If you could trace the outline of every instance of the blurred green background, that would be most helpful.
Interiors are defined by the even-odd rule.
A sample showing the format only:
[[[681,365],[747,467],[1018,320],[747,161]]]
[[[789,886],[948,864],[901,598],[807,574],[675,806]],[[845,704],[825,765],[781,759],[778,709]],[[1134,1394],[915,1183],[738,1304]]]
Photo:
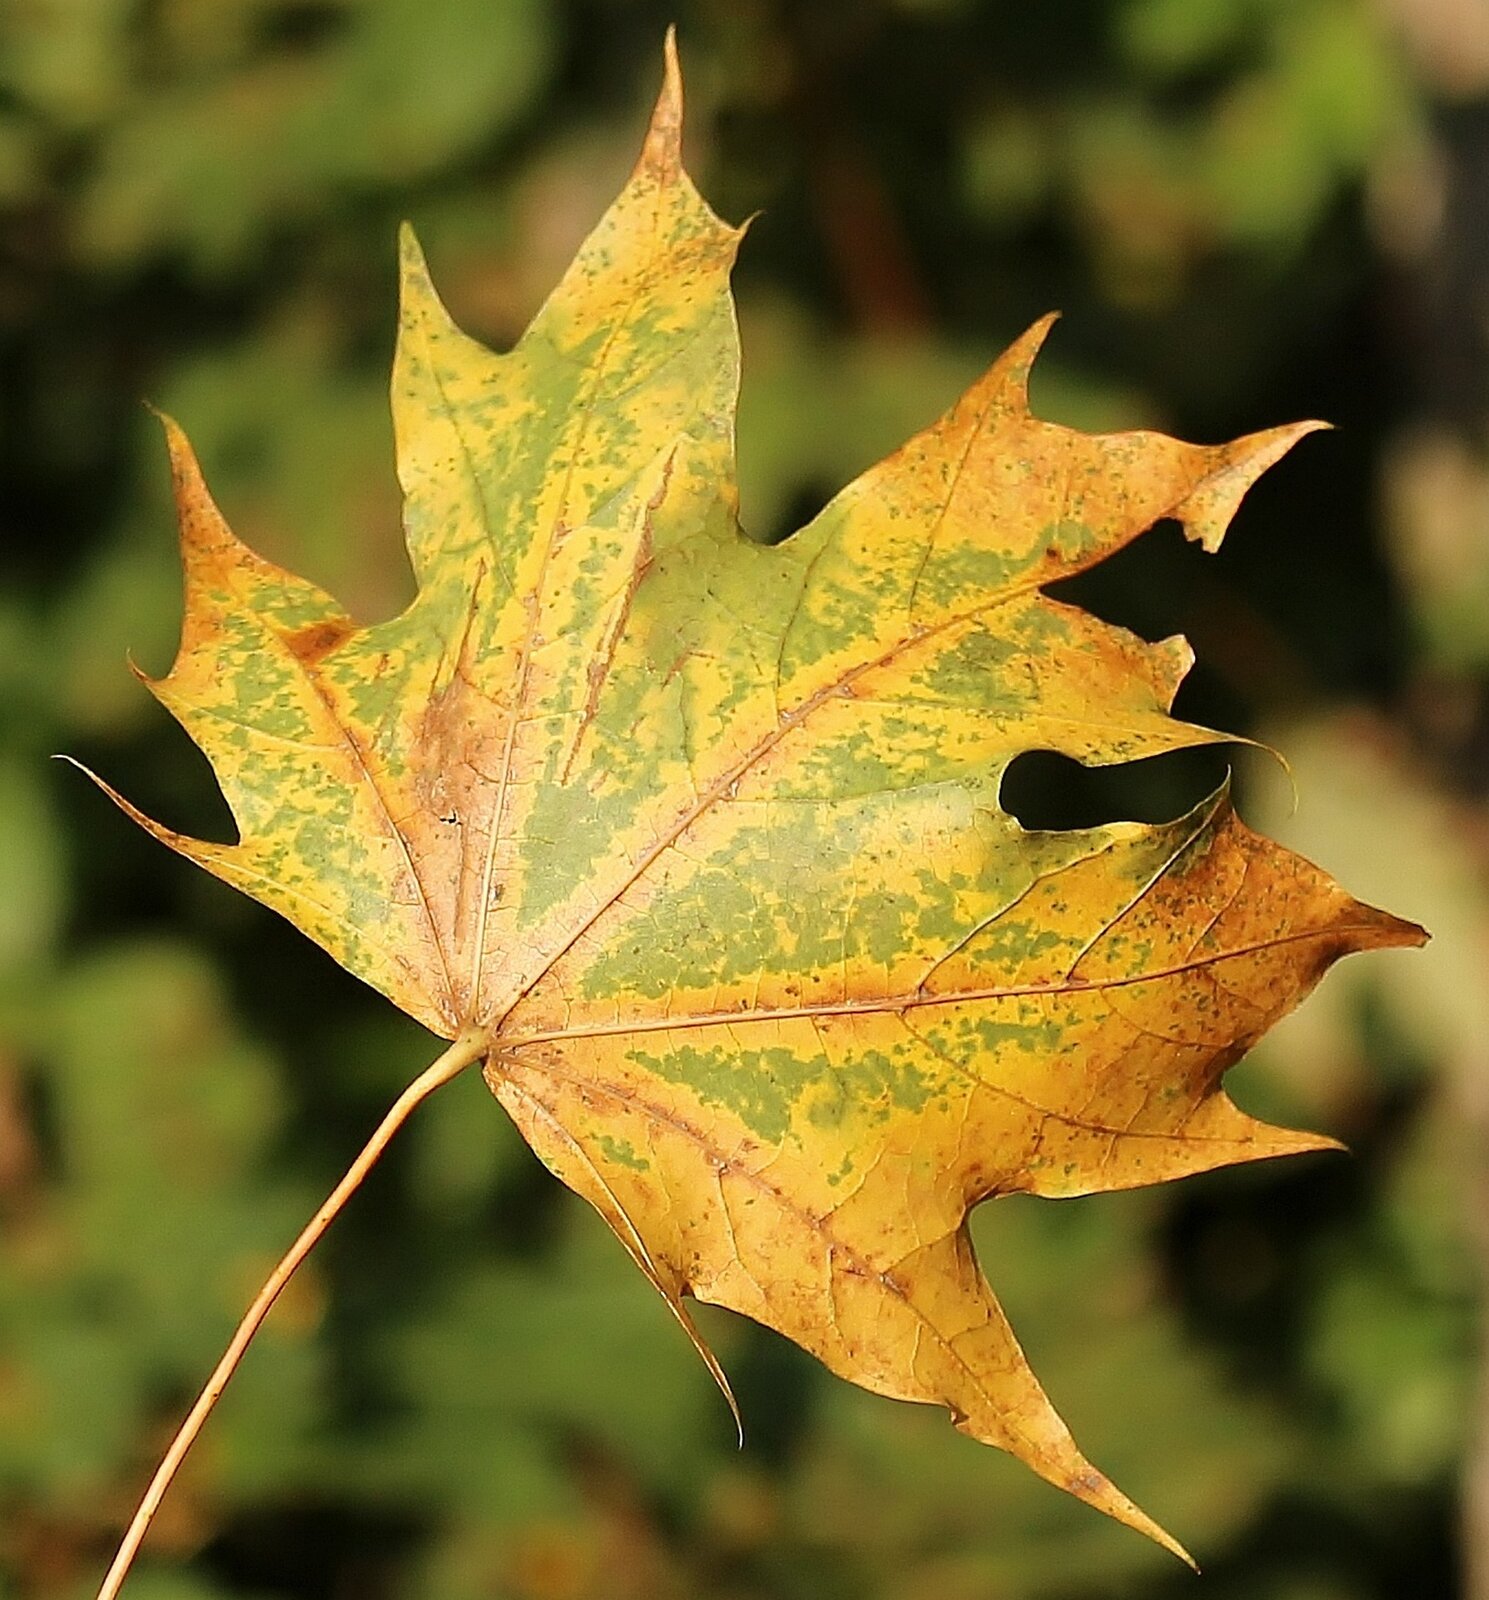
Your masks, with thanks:
[[[134,1600],[1119,1600],[1489,1599],[1489,1454],[1475,1301],[1489,1245],[1489,879],[1489,10],[1478,0],[539,0],[5,0],[0,35],[0,1596],[85,1600],[155,1458],[256,1283],[433,1044],[274,917],[162,853],[49,753],[71,751],[174,825],[222,837],[227,818],[203,763],[125,669],[168,664],[180,608],[163,450],[144,397],[182,419],[237,530],[372,618],[408,597],[384,393],[394,320],[394,226],[411,216],[457,318],[496,345],[516,337],[633,160],[673,19],[689,84],[689,164],[725,217],[759,211],[738,274],[746,365],[740,444],[745,517],[762,538],[786,533],[848,477],[930,418],[1034,315],[1066,311],[1034,386],[1043,414],[1088,428],[1153,423],[1204,441],[1312,414],[1333,420],[1253,492],[1223,553],[1207,559],[1165,526],[1066,594],[1151,637],[1184,630],[1200,654],[1180,709],[1277,743],[1293,761],[1300,803],[1266,762],[1240,762],[1244,813],[1438,937],[1428,952],[1353,959],[1233,1077],[1252,1109],[1343,1136],[1355,1150],[1094,1201],[984,1207],[978,1245],[1037,1367],[1088,1452],[1200,1556],[1203,1580],[920,1410],[859,1394],[752,1325],[710,1317],[749,1426],[743,1453],[704,1372],[602,1224],[539,1170],[474,1077],[447,1089],[421,1113],[274,1314],[160,1516],[130,1590]],[[1216,779],[1206,756],[1101,776],[1033,755],[1010,778],[1010,801],[1031,824],[1171,815]]]

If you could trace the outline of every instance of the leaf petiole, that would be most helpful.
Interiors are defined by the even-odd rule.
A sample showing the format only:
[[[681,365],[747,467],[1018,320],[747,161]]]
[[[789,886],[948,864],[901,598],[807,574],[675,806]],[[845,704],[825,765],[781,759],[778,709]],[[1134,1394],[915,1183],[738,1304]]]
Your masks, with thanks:
[[[403,1091],[323,1204],[271,1272],[235,1330],[232,1339],[154,1473],[99,1590],[97,1600],[114,1600],[171,1482],[267,1314],[288,1281],[365,1178],[395,1134],[422,1101],[486,1054],[490,1042],[484,1030],[466,1030]]]

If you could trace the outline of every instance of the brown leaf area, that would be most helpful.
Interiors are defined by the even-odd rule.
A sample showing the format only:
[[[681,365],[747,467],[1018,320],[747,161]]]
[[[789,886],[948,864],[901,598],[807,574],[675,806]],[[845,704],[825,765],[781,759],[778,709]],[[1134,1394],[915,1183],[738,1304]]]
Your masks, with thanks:
[[[739,357],[727,277],[740,236],[704,206],[680,165],[681,82],[670,44],[665,88],[633,178],[515,350],[494,356],[454,328],[409,241],[393,402],[417,598],[401,616],[362,628],[321,591],[253,555],[231,535],[175,426],[170,427],[188,585],[182,650],[155,691],[211,759],[240,830],[231,845],[188,839],[126,808],[163,842],[282,913],[395,1003],[484,1063],[489,1086],[546,1165],[597,1208],[711,1363],[685,1307],[691,1295],[775,1327],[866,1389],[948,1408],[957,1427],[1180,1553],[1179,1546],[1083,1457],[1031,1370],[968,1241],[969,1208],[1010,1192],[1058,1197],[1127,1188],[1333,1143],[1257,1122],[1223,1093],[1222,1074],[1346,952],[1421,942],[1421,929],[1358,903],[1313,866],[1245,829],[1223,792],[1171,824],[1028,832],[998,803],[1007,765],[1030,748],[1108,765],[1224,738],[1169,715],[1191,654],[1181,638],[1150,643],[1050,598],[1041,586],[1096,563],[1166,516],[1214,551],[1251,483],[1315,424],[1199,447],[1150,432],[1087,436],[1032,416],[1025,380],[1049,322],[1032,329],[943,418],[850,486],[784,545],[763,549],[736,525],[732,441]]]

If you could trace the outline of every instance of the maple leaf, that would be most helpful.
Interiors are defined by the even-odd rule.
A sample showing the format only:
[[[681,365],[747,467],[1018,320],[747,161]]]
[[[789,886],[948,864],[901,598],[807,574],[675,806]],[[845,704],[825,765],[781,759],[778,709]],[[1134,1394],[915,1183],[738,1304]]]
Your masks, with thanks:
[[[737,526],[732,432],[740,355],[727,277],[742,233],[715,218],[680,167],[681,84],[669,39],[666,81],[635,173],[517,347],[494,355],[454,327],[407,232],[392,407],[417,598],[395,619],[359,627],[327,595],[241,546],[214,507],[183,434],[167,421],[185,556],[186,616],[178,659],[153,690],[210,758],[241,833],[232,845],[185,838],[119,802],[158,839],[278,911],[453,1047],[406,1094],[317,1222],[322,1226],[417,1099],[473,1060],[543,1162],[599,1210],[724,1380],[687,1317],[686,1295],[738,1310],[793,1338],[843,1376],[884,1395],[947,1406],[957,1427],[1173,1549],[1180,1548],[1081,1455],[1025,1360],[968,1241],[968,1208],[996,1194],[1085,1195],[1332,1144],[1250,1118],[1222,1092],[1221,1074],[1345,952],[1421,941],[1421,929],[1357,903],[1310,864],[1247,831],[1222,791],[1174,823],[1032,833],[999,806],[999,782],[1014,756],[1036,747],[1102,765],[1223,739],[1168,714],[1192,656],[1182,638],[1148,644],[1045,593],[1169,516],[1212,551],[1248,486],[1315,423],[1195,447],[1150,431],[1088,436],[1034,418],[1025,381],[1049,319],[1024,335],[942,419],[840,493],[808,526],[776,548],[753,543]]]

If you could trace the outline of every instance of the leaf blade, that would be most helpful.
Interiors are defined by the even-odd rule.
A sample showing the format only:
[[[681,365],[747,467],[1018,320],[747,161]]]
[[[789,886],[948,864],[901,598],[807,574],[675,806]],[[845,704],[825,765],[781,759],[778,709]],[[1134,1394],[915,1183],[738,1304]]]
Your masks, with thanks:
[[[670,36],[664,88],[633,176],[517,347],[496,356],[455,328],[408,233],[392,403],[416,597],[399,617],[359,628],[322,592],[248,553],[225,528],[179,431],[168,423],[187,572],[187,619],[176,665],[154,688],[212,760],[241,831],[234,845],[187,840],[113,797],[160,840],[278,910],[436,1033],[474,1030],[489,1042],[487,1082],[543,1160],[603,1215],[730,1394],[685,1308],[688,1294],[754,1315],[866,1388],[947,1407],[958,1426],[1180,1554],[1180,1548],[1084,1459],[1031,1372],[967,1241],[969,1207],[1002,1193],[1093,1193],[1333,1144],[1250,1119],[1222,1091],[1223,1072],[1345,952],[1421,942],[1422,930],[1357,903],[1310,865],[1245,830],[1223,792],[1172,824],[1030,834],[998,802],[1003,772],[1024,749],[1051,748],[1096,766],[1224,739],[1170,715],[1191,655],[1182,638],[1151,644],[1047,597],[1043,586],[1095,564],[1165,516],[1213,551],[1252,481],[1318,423],[1300,423],[1205,447],[1148,432],[1083,435],[1032,416],[1026,380],[1051,319],[1035,324],[943,417],[841,492],[805,530],[767,550],[738,527],[732,435],[740,356],[727,278],[741,234],[709,211],[680,166],[681,82]]]

